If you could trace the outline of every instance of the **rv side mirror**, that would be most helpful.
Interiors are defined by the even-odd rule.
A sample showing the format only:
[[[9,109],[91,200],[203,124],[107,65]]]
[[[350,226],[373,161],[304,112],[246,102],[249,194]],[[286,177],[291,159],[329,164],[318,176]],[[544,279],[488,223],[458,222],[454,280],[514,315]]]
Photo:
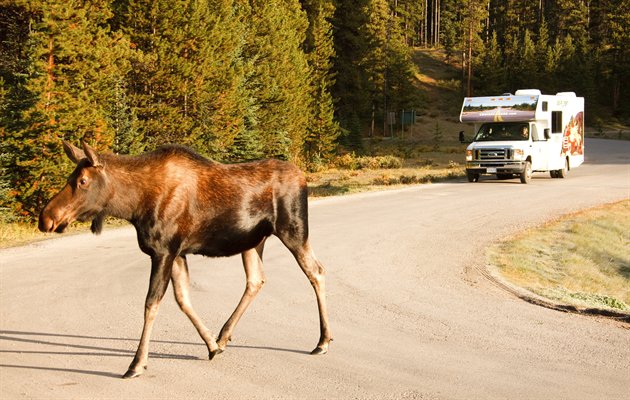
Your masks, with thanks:
[[[546,140],[549,140],[551,138],[550,134],[550,130],[549,128],[545,128],[544,131],[544,136]]]
[[[465,141],[464,131],[460,131],[459,134],[459,141],[462,143],[466,142]]]

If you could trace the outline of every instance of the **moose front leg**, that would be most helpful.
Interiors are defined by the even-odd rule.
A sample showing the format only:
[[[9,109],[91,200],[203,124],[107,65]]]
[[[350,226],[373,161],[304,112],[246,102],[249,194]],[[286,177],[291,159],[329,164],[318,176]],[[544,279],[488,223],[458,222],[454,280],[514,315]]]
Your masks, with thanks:
[[[134,358],[123,378],[133,378],[141,375],[147,367],[149,342],[154,323],[160,303],[168,286],[172,271],[174,256],[153,256],[151,274],[148,293],[145,301],[144,324],[143,330],[140,342]]]

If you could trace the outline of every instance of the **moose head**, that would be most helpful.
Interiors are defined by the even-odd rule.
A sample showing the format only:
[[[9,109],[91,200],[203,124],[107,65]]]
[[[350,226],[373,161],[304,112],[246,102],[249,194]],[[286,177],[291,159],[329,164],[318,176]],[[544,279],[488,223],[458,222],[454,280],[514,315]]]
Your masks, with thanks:
[[[66,154],[77,166],[69,177],[65,186],[54,196],[40,213],[38,226],[40,231],[62,233],[68,225],[77,220],[83,222],[92,220],[91,231],[97,235],[102,231],[102,227],[105,216],[104,210],[111,195],[111,189],[108,184],[107,172],[105,167],[96,151],[83,141],[82,145],[83,149],[78,148],[64,140],[63,147]]]

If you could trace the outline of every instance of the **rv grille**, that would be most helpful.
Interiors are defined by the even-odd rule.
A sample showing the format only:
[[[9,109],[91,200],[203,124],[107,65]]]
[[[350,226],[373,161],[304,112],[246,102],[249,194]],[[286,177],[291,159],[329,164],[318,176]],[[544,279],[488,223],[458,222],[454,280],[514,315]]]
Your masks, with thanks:
[[[487,149],[479,149],[475,151],[475,159],[483,161],[486,160],[507,160],[512,158],[512,149],[490,148]]]

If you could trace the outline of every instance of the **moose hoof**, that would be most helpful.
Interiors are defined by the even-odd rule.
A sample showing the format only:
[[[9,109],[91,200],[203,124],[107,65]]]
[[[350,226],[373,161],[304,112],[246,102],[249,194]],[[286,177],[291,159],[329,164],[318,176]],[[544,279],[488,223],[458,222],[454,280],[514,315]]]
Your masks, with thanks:
[[[310,354],[313,355],[319,355],[326,354],[328,351],[327,345],[326,347],[319,347],[319,346],[312,350]]]
[[[145,367],[138,370],[138,369],[131,368],[124,374],[122,378],[125,379],[129,379],[137,377],[141,375],[143,375],[142,374],[146,368],[146,365]]]
[[[211,351],[209,353],[209,360],[211,360],[217,355],[223,352],[224,350],[220,348],[215,349],[217,350]]]

